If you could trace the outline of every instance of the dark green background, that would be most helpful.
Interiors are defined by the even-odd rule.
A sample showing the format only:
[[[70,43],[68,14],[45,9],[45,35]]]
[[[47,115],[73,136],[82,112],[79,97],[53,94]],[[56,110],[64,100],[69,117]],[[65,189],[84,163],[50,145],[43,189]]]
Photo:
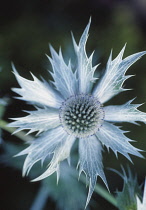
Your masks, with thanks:
[[[2,71],[0,74],[0,97],[11,97],[10,104],[4,117],[4,120],[11,121],[7,118],[20,116],[24,115],[21,110],[32,108],[24,103],[26,102],[19,101],[12,98],[15,94],[11,92],[11,87],[18,87],[11,68],[11,61],[13,61],[17,69],[22,76],[31,79],[30,71],[38,77],[41,75],[47,80],[49,78],[46,69],[51,68],[45,55],[45,53],[49,54],[48,42],[52,44],[57,51],[61,45],[65,56],[69,57],[72,53],[71,49],[72,47],[70,31],[73,31],[75,37],[77,42],[88,22],[90,15],[92,18],[92,22],[86,51],[90,54],[95,49],[94,63],[101,63],[99,69],[104,69],[111,49],[113,49],[113,58],[117,55],[126,42],[127,44],[125,56],[136,52],[146,50],[146,2],[141,0],[122,0],[89,0],[67,0],[36,0],[26,1],[18,0],[8,1],[0,3],[0,64]],[[29,209],[39,185],[39,183],[30,183],[28,179],[21,178],[21,172],[12,168],[5,164],[1,164],[0,173],[0,206],[0,210],[7,210],[11,209],[18,210],[25,210]],[[126,81],[125,88],[133,88],[133,90],[121,94],[110,101],[109,104],[121,104],[137,96],[135,103],[142,103],[146,101],[146,55],[129,69],[129,74],[137,75]],[[112,172],[106,171],[106,166],[120,170],[121,163],[125,166],[129,164],[132,169],[138,176],[139,183],[142,183],[146,174],[146,164],[145,160],[133,157],[132,158],[134,165],[128,162],[125,158],[120,155],[118,161],[112,152],[108,153],[106,149],[103,153],[103,159],[105,171],[111,192],[115,192],[116,189],[122,190],[122,180]],[[123,129],[132,131],[127,134],[130,138],[137,140],[137,142],[132,144],[141,149],[146,150],[146,126],[142,124],[138,126],[125,123]],[[114,210],[113,206],[96,194],[94,194],[95,206],[90,208],[99,210],[110,209]],[[22,142],[6,132],[3,132],[3,140],[10,142],[20,143]],[[55,209],[55,201],[48,200],[49,207],[45,209]],[[140,109],[146,111],[145,103]]]

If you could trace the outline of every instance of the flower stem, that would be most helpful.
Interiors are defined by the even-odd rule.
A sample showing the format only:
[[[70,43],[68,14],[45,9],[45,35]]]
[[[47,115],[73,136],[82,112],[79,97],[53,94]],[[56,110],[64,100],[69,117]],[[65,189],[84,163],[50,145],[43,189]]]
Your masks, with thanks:
[[[14,135],[20,139],[24,141],[32,141],[33,139],[33,137],[29,135],[30,136],[26,136],[26,133],[22,131],[14,134]],[[12,134],[12,133],[17,129],[13,128],[7,126],[8,124],[6,121],[2,120],[0,120],[0,128],[1,128],[8,132]]]
[[[44,207],[47,201],[48,195],[49,194],[48,191],[47,187],[46,187],[43,183],[40,187],[38,192],[35,198],[31,207],[30,206],[30,210],[40,210],[44,209]]]
[[[116,207],[117,207],[117,202],[114,196],[111,194],[100,185],[98,184],[96,184],[94,191],[104,198],[108,201],[113,205]]]

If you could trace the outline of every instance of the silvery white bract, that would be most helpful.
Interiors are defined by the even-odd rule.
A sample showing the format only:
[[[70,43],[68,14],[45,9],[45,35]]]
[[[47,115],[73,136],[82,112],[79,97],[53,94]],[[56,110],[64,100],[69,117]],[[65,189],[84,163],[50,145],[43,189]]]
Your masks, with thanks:
[[[130,122],[135,123],[138,121],[146,122],[146,114],[138,110],[139,104],[132,104],[132,100],[122,105],[110,106],[103,106],[104,103],[116,95],[126,90],[122,86],[125,80],[131,76],[124,76],[128,68],[145,54],[146,51],[137,53],[122,59],[125,47],[121,51],[117,57],[112,61],[112,53],[108,60],[105,72],[99,83],[93,86],[97,78],[93,77],[97,66],[92,66],[93,53],[89,58],[85,50],[90,24],[90,20],[82,35],[78,45],[73,36],[73,41],[74,49],[76,54],[77,62],[74,69],[72,69],[71,60],[67,65],[64,61],[61,50],[58,53],[50,46],[51,58],[48,56],[52,66],[53,72],[51,72],[53,79],[53,86],[44,80],[40,81],[32,74],[33,80],[28,80],[20,76],[13,65],[14,74],[21,88],[14,88],[13,90],[20,95],[19,99],[26,101],[36,106],[36,111],[29,111],[27,117],[15,118],[15,122],[10,123],[10,127],[18,127],[17,132],[28,128],[30,133],[34,132],[43,133],[34,140],[28,148],[17,155],[27,155],[23,168],[23,175],[28,174],[33,165],[40,160],[43,162],[50,154],[54,154],[48,168],[43,174],[33,181],[38,181],[56,172],[59,178],[59,166],[61,161],[69,158],[72,146],[76,140],[79,141],[79,174],[85,173],[89,181],[89,191],[87,199],[86,206],[89,202],[97,180],[97,176],[100,176],[104,183],[108,187],[103,169],[102,158],[102,146],[105,145],[108,149],[111,148],[116,155],[119,152],[131,161],[129,154],[141,157],[140,150],[136,148],[128,142],[133,141],[124,135],[125,132],[112,123]]]
[[[145,179],[145,184],[144,189],[142,203],[138,197],[137,198],[137,210],[145,210],[146,208],[146,181]]]

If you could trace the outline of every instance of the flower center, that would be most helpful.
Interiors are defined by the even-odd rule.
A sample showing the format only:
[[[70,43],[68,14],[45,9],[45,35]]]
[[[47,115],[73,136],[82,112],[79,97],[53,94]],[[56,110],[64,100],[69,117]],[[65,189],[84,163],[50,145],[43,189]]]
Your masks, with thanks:
[[[72,96],[62,103],[62,105],[60,109],[60,121],[64,129],[68,134],[73,135],[77,137],[86,137],[90,135],[93,135],[101,126],[103,122],[104,118],[104,112],[101,103],[94,97],[90,95],[80,94],[78,95]]]

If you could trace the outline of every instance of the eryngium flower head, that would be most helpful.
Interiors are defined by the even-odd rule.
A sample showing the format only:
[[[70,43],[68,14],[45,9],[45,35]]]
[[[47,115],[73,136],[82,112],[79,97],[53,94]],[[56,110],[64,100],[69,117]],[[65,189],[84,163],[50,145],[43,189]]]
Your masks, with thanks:
[[[29,116],[13,119],[16,120],[9,125],[13,127],[18,127],[17,132],[25,129],[29,129],[28,133],[37,132],[42,134],[35,139],[28,148],[17,155],[27,155],[23,168],[23,175],[28,174],[33,165],[40,160],[43,162],[50,154],[54,154],[48,168],[42,175],[35,179],[35,182],[49,176],[55,172],[59,173],[59,168],[60,162],[69,157],[72,146],[75,141],[79,141],[79,173],[84,172],[89,180],[89,191],[86,204],[87,205],[93,192],[96,182],[97,176],[100,176],[107,187],[107,181],[103,170],[102,157],[102,146],[105,145],[108,149],[111,148],[116,155],[119,152],[131,161],[129,154],[141,157],[140,150],[129,144],[131,140],[123,134],[126,133],[113,123],[129,122],[134,123],[138,121],[146,122],[146,114],[138,110],[139,104],[132,104],[133,99],[122,105],[104,106],[104,103],[116,95],[126,90],[122,86],[125,80],[132,76],[125,76],[127,69],[134,63],[144,55],[146,51],[134,54],[122,59],[125,48],[125,46],[113,61],[111,52],[104,75],[93,88],[93,84],[98,79],[93,76],[97,67],[92,65],[93,53],[88,57],[85,50],[90,24],[90,20],[82,35],[78,45],[72,35],[74,49],[76,54],[77,62],[73,70],[70,60],[68,64],[66,64],[62,55],[61,49],[58,54],[50,45],[51,57],[48,58],[52,66],[53,72],[51,72],[54,81],[52,87],[46,80],[40,81],[32,74],[33,80],[29,80],[25,79],[18,74],[14,66],[13,67],[14,73],[21,88],[13,88],[14,91],[21,96],[20,99],[35,105],[36,111],[28,111]]]

